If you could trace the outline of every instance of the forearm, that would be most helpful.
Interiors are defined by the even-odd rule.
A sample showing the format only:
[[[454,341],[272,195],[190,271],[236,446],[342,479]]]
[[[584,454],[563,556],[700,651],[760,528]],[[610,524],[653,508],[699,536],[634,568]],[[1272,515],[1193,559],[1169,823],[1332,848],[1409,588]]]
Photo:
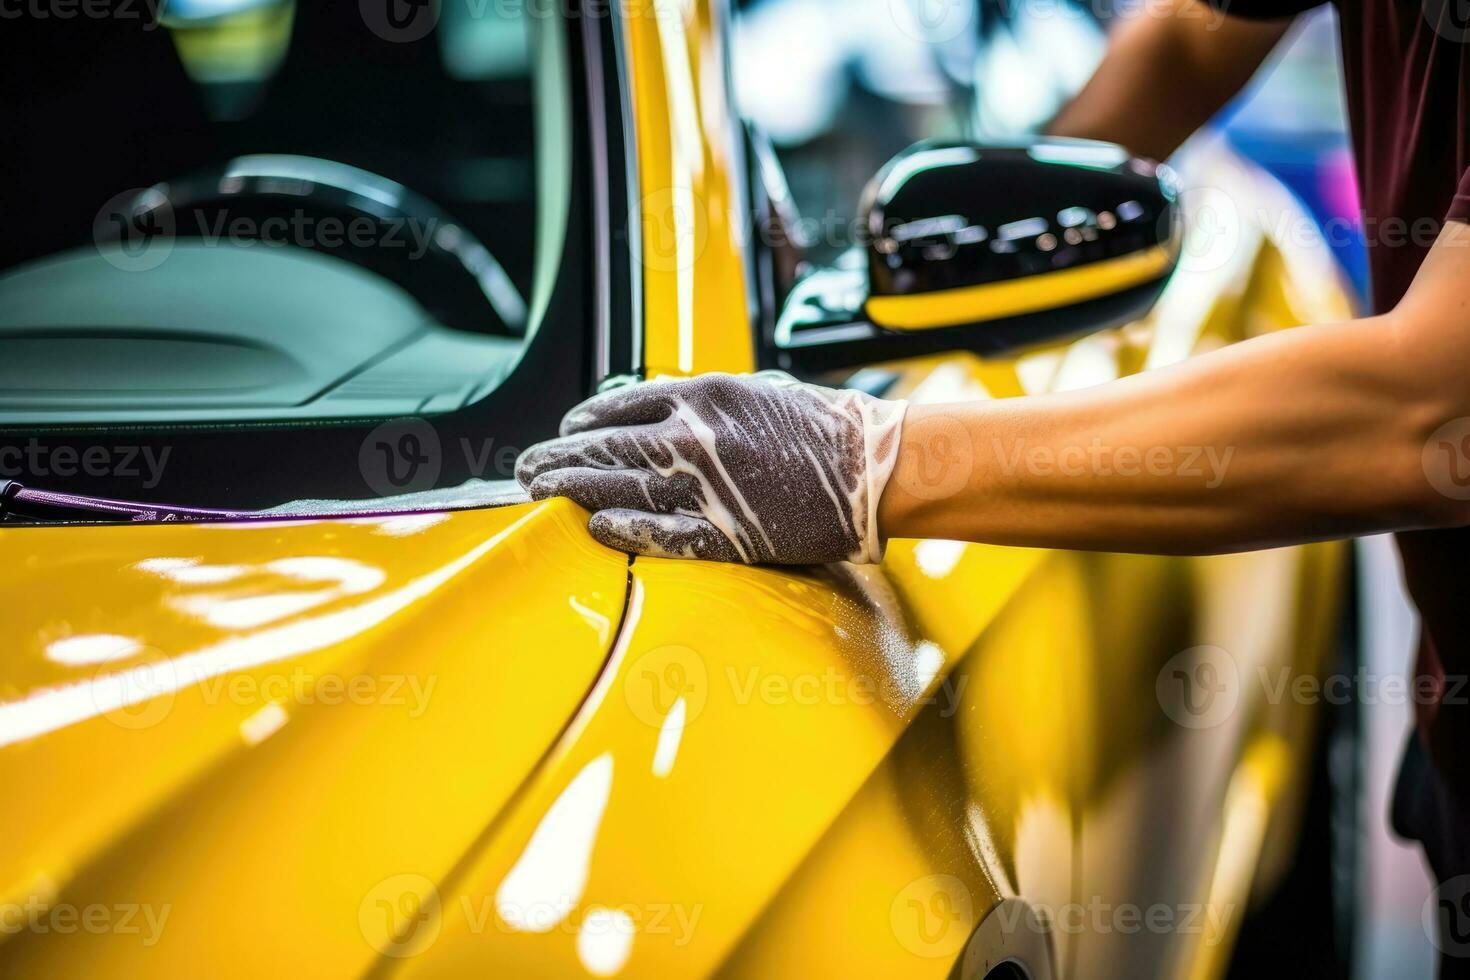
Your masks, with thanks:
[[[1053,135],[1100,139],[1120,143],[1136,153],[1163,160],[1228,101],[1246,83],[1289,26],[1290,21],[1254,22],[1226,17],[1198,0],[1171,0],[1167,3],[1146,5],[1139,14],[1115,27],[1105,58],[1082,91],[1057,116],[1047,129]]]
[[[1444,421],[1467,414],[1448,364],[1464,365],[1465,350],[1445,350],[1409,339],[1393,315],[1266,336],[1169,368],[1078,392],[965,405],[911,406],[905,423],[899,464],[880,503],[879,527],[886,536],[945,538],[1060,548],[1160,553],[1203,553],[1250,549],[1353,534],[1457,522],[1463,505],[1435,492],[1424,472],[1424,443]]]

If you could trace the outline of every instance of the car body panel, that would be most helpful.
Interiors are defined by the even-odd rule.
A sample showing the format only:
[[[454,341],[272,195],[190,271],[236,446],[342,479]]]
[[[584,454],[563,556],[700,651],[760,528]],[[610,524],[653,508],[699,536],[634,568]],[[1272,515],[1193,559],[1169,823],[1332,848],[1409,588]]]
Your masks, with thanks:
[[[331,974],[361,973],[377,954],[362,938],[379,911],[369,903],[360,924],[358,902],[379,881],[409,867],[437,876],[452,868],[536,767],[600,672],[626,593],[626,559],[585,536],[585,513],[562,501],[493,510],[350,520],[224,525],[0,530],[7,652],[0,717],[0,777],[8,789],[0,864],[7,911],[33,903],[136,903],[171,909],[160,942],[144,947],[136,934],[29,932],[8,937],[0,963],[3,975],[66,975],[84,968],[122,977],[187,973],[208,960],[240,974],[259,975],[279,965],[284,944],[300,968]],[[127,654],[102,663],[83,663],[82,652],[119,650],[106,637],[135,640]]]
[[[596,932],[607,914],[621,914],[636,930],[618,970],[628,975],[705,974],[720,964],[743,932],[928,703],[948,703],[942,677],[954,655],[911,631],[898,596],[879,569],[841,566],[803,572],[642,559],[636,560],[628,616],[603,682],[518,810],[445,906],[444,928],[432,949],[408,965],[412,975],[452,976],[491,962],[518,974],[572,975],[592,969],[613,937]],[[1036,552],[996,550],[998,561],[960,574],[986,577],[993,602],[980,601],[944,626],[956,655],[978,634],[1039,556]],[[535,878],[531,870],[546,867],[549,850],[576,864]],[[572,799],[586,823],[569,824],[561,812]]]
[[[728,69],[721,24],[726,9],[722,3],[684,3],[673,0],[636,0],[624,5],[640,189],[641,256],[644,284],[646,376],[687,375],[714,370],[741,372],[755,368],[746,245],[751,231],[738,216],[747,212],[740,124],[732,110],[726,87]]]

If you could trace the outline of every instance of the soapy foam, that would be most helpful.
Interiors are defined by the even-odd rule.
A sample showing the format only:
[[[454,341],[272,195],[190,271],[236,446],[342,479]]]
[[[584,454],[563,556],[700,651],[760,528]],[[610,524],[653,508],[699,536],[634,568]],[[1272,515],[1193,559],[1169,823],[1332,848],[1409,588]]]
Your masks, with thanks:
[[[785,375],[769,372],[754,376],[709,375],[686,381],[657,381],[600,395],[571,411],[561,427],[566,436],[530,450],[518,464],[518,478],[538,497],[560,492],[594,509],[602,508],[591,529],[608,544],[640,553],[754,562],[804,563],[840,560],[876,562],[883,550],[876,530],[878,501],[895,464],[905,403],[878,400],[856,391],[836,391],[803,384]],[[650,478],[636,482],[607,474],[631,470],[648,473]]]

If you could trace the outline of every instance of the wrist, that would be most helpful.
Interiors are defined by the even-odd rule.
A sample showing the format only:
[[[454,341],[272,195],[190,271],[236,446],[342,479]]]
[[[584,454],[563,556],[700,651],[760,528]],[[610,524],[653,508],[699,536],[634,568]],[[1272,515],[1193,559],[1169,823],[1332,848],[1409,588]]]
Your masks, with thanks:
[[[945,537],[943,529],[956,523],[944,517],[963,498],[977,475],[979,453],[967,419],[979,406],[942,404],[938,405],[910,405],[903,420],[896,464],[880,498],[877,511],[878,533],[882,539],[901,538]]]

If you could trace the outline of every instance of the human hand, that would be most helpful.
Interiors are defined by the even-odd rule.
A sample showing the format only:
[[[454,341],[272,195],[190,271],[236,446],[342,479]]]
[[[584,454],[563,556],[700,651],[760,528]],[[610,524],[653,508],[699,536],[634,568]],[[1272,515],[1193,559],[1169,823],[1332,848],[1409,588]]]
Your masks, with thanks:
[[[518,460],[516,477],[535,499],[562,495],[595,512],[588,529],[602,543],[620,550],[651,556],[697,558],[744,563],[807,564],[837,561],[878,562],[883,547],[877,528],[877,505],[897,459],[905,402],[876,399],[861,392],[806,385],[778,371],[751,375],[710,374],[691,379],[658,380],[605,392],[570,410],[561,424],[561,437],[531,448]]]

